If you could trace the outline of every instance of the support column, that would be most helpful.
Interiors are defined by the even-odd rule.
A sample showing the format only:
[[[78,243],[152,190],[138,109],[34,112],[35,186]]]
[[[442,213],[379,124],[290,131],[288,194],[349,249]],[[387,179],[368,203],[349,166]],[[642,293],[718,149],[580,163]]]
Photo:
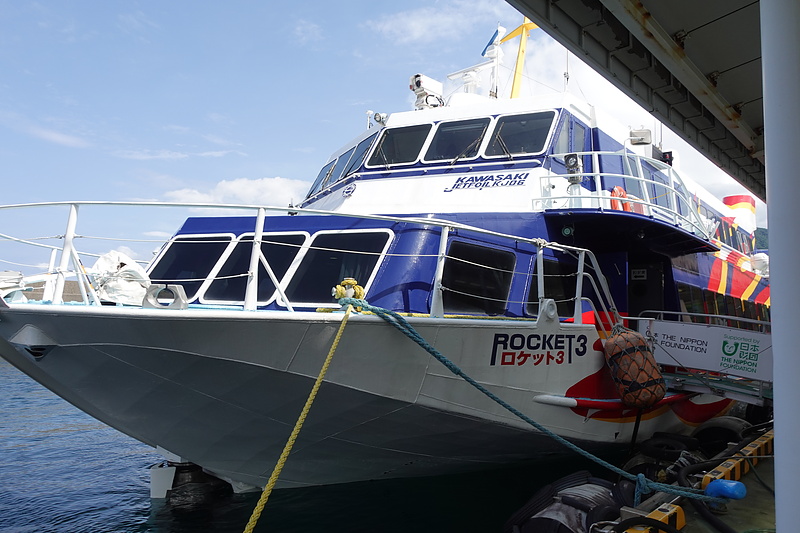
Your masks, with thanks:
[[[795,452],[800,439],[800,420],[797,415],[800,397],[800,353],[797,332],[797,307],[800,302],[800,247],[796,236],[800,227],[800,181],[798,169],[798,126],[800,118],[800,4],[796,0],[760,0],[765,128],[765,144],[771,287],[772,338],[773,342],[776,441],[775,478],[777,531],[793,531],[797,529],[795,492],[800,482],[800,455]]]

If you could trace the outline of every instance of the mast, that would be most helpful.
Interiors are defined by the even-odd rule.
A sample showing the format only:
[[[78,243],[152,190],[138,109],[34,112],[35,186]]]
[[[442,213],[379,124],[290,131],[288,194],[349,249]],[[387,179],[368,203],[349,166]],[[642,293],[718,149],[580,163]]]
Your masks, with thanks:
[[[525,16],[522,25],[512,31],[500,41],[500,45],[519,35],[520,39],[511,90],[510,98],[516,98],[519,96],[524,68],[525,54],[526,53],[527,39],[530,31],[539,27]]]

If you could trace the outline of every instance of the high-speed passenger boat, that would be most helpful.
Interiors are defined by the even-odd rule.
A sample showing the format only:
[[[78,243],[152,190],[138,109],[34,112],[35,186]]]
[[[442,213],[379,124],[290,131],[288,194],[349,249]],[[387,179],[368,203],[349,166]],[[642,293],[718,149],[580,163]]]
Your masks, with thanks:
[[[7,273],[0,280],[0,353],[16,367],[85,412],[179,461],[192,462],[239,487],[264,486],[331,347],[349,304],[357,297],[324,381],[278,482],[281,488],[449,473],[546,457],[567,451],[470,385],[362,303],[399,314],[427,344],[492,393],[557,434],[590,449],[629,445],[635,428],[642,439],[657,431],[685,431],[729,410],[733,396],[673,388],[644,408],[624,402],[603,346],[617,329],[648,331],[658,321],[667,329],[645,335],[653,348],[714,352],[701,335],[681,336],[679,327],[700,327],[738,337],[727,345],[728,372],[747,381],[752,365],[731,363],[749,336],[768,334],[769,290],[766,256],[754,249],[754,200],[743,195],[717,201],[674,170],[669,155],[650,145],[647,131],[633,131],[621,139],[597,109],[566,94],[532,99],[481,95],[472,81],[478,71],[495,68],[490,62],[455,76],[463,87],[446,95],[437,81],[418,74],[409,83],[417,98],[414,111],[372,115],[370,127],[326,161],[304,200],[295,206],[195,206],[217,210],[188,217],[144,268],[120,254],[106,255],[92,268],[82,248],[93,208],[134,209],[131,203],[72,202],[3,206],[5,210],[61,208],[68,213],[63,241],[47,272],[35,276]],[[65,287],[76,287],[77,299],[65,298]]]

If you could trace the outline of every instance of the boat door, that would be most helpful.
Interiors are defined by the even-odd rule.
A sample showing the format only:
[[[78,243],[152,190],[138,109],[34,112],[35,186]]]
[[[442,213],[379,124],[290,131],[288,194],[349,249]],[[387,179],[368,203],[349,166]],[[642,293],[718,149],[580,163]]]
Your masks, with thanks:
[[[664,310],[664,264],[659,261],[644,261],[632,259],[629,263],[628,280],[628,312],[630,316],[638,316],[643,310]]]

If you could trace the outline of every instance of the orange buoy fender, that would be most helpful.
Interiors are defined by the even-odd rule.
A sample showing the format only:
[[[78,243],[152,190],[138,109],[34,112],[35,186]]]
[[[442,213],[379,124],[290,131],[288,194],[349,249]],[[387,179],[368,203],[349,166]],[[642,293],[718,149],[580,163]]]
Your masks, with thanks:
[[[604,349],[607,363],[621,399],[625,405],[642,409],[651,407],[665,397],[666,389],[665,382],[649,346],[644,336],[637,332],[629,330],[619,330],[615,329],[614,333],[605,341]]]

